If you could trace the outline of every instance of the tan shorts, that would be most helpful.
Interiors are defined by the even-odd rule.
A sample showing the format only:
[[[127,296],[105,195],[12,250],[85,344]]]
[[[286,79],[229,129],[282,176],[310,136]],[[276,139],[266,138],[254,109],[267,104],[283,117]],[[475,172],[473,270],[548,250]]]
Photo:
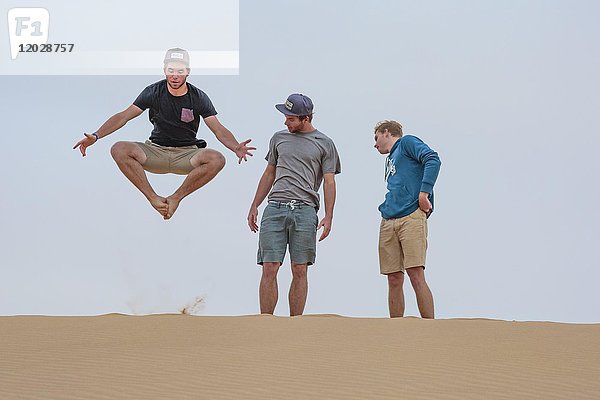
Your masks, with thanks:
[[[145,143],[135,142],[144,152],[147,158],[143,166],[146,171],[158,174],[172,173],[176,174],[185,175],[192,171],[193,167],[190,162],[191,158],[196,154],[202,150],[196,146],[170,147],[162,146],[155,144],[150,141],[146,141]]]
[[[425,266],[427,245],[427,220],[425,212],[418,209],[407,216],[395,219],[382,219],[380,226],[379,247],[379,254],[380,270],[381,274],[388,274],[405,270],[412,267]]]

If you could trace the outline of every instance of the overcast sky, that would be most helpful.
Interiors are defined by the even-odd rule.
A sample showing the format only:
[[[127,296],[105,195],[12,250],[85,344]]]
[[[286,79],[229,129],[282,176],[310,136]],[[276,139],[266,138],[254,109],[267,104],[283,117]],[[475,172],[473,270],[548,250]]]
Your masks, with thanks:
[[[222,146],[203,124],[198,135],[227,157],[227,167],[207,186],[184,200],[171,221],[164,221],[118,170],[108,151],[117,140],[144,141],[152,130],[146,113],[90,148],[84,159],[72,147],[85,131],[95,131],[109,116],[129,106],[145,86],[163,78],[159,59],[155,76],[0,76],[4,150],[0,162],[0,206],[5,213],[0,223],[0,314],[94,315],[115,312],[133,314],[174,312],[202,297],[198,315],[258,314],[258,285],[261,270],[256,264],[257,236],[247,228],[246,215],[266,163],[264,159],[271,134],[283,128],[283,116],[273,107],[293,92],[306,93],[315,103],[314,125],[336,142],[342,163],[332,234],[318,245],[316,264],[309,270],[309,293],[305,313],[369,317],[387,317],[387,281],[378,271],[377,244],[380,216],[377,209],[385,194],[384,159],[373,147],[373,125],[384,118],[401,121],[407,134],[417,135],[439,153],[443,165],[435,188],[436,209],[429,221],[429,248],[426,275],[434,295],[437,318],[487,318],[600,323],[598,228],[600,223],[597,150],[599,145],[600,75],[600,3],[593,1],[323,1],[241,0],[239,11],[239,76],[191,76],[189,81],[211,96],[221,121],[241,140],[251,137],[258,150],[249,162],[238,166],[234,154]],[[275,314],[288,315],[287,292],[291,276],[288,257],[279,273],[280,300]],[[167,196],[183,181],[179,175],[149,176],[158,193]],[[195,15],[194,5],[165,5],[165,18]],[[183,45],[216,39],[164,31]],[[408,280],[405,285],[407,315],[419,315]]]

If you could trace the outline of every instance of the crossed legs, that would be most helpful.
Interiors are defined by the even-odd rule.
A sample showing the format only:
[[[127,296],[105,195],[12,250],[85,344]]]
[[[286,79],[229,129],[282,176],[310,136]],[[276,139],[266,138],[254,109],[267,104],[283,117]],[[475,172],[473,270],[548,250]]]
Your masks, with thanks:
[[[136,143],[120,141],[114,144],[111,149],[111,154],[121,171],[148,200],[153,207],[166,219],[170,219],[178,207],[181,200],[203,186],[215,177],[225,165],[225,157],[220,153],[211,149],[204,149],[193,156],[190,161],[193,168],[179,188],[171,195],[165,198],[156,194],[148,180],[143,166],[147,158],[143,150]]]

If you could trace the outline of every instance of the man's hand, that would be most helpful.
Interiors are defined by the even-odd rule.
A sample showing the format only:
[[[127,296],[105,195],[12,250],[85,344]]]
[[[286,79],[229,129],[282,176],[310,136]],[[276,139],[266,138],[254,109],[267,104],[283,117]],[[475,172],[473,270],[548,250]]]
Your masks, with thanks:
[[[255,233],[258,231],[257,219],[258,211],[257,207],[253,205],[252,205],[249,211],[248,218],[247,216],[248,226],[249,226],[251,231]]]
[[[429,215],[432,211],[432,205],[428,198],[429,194],[430,193],[424,192],[420,192],[419,195],[419,208],[429,216]]]
[[[325,216],[318,225],[317,230],[324,228],[319,240],[320,241],[324,240],[329,234],[331,230],[332,222],[332,218]]]
[[[234,151],[235,153],[238,157],[238,164],[241,164],[242,160],[247,161],[247,156],[253,156],[253,154],[249,151],[252,150],[256,150],[256,148],[247,146],[247,144],[253,139],[248,139],[238,144],[240,145],[236,146]]]
[[[85,138],[76,143],[73,149],[79,148],[80,152],[81,152],[82,156],[86,156],[86,148],[94,144],[97,140],[95,136],[84,132],[84,134]]]

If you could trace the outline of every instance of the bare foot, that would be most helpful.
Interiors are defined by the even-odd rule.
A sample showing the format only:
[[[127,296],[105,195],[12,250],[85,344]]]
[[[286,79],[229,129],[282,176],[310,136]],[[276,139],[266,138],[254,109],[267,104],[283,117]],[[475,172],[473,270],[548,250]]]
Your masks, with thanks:
[[[170,219],[173,215],[178,207],[180,202],[180,200],[174,198],[170,196],[166,198],[166,202],[168,205],[168,210],[164,218],[166,220]]]
[[[167,201],[168,200],[163,197],[159,196],[157,196],[149,200],[151,205],[164,217],[167,215],[169,208]]]

